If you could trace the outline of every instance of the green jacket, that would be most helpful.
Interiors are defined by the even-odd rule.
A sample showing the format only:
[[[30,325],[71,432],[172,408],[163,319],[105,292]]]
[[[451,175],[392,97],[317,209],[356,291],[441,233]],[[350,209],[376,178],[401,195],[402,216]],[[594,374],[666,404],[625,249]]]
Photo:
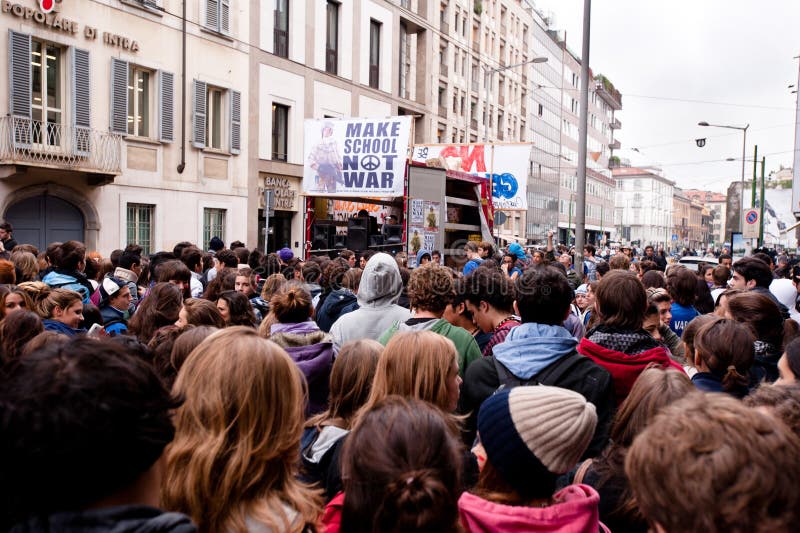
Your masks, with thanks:
[[[442,318],[437,319],[431,319],[425,322],[409,325],[404,322],[396,322],[386,331],[379,337],[378,341],[385,346],[396,332],[401,331],[431,331],[441,335],[451,340],[455,345],[458,355],[459,375],[463,378],[467,367],[474,361],[482,357],[479,347],[473,336],[465,329],[451,324]]]

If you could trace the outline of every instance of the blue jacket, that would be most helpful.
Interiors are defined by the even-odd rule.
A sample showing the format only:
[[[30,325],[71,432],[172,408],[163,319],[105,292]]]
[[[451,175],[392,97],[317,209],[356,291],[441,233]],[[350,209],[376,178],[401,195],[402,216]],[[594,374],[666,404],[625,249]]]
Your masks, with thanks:
[[[86,333],[86,329],[75,329],[71,328],[65,324],[56,320],[50,319],[44,319],[43,322],[44,329],[47,331],[53,331],[70,336],[74,336],[81,333]]]
[[[672,317],[669,326],[673,332],[681,338],[683,331],[690,321],[700,315],[694,307],[681,305],[676,302],[672,302],[671,309]]]
[[[128,330],[125,316],[125,312],[119,310],[110,305],[105,305],[99,309],[103,320],[104,328],[109,335],[114,336],[122,334],[126,334]]]
[[[42,281],[49,286],[53,288],[62,288],[75,291],[81,295],[83,303],[91,303],[91,296],[94,291],[94,289],[85,276],[81,273],[76,271],[72,272],[54,270],[45,275]]]

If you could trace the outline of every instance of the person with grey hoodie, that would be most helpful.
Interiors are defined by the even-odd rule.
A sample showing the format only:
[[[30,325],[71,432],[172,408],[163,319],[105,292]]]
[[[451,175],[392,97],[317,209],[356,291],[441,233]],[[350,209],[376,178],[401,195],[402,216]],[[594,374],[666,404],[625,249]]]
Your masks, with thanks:
[[[386,253],[378,253],[370,258],[363,272],[357,296],[359,309],[341,316],[332,326],[330,332],[337,349],[350,340],[366,338],[377,340],[381,334],[398,321],[403,322],[411,317],[410,311],[396,304],[402,290],[402,282],[396,260]]]
[[[493,356],[480,358],[467,368],[461,392],[459,412],[471,415],[467,420],[467,432],[475,432],[478,413],[482,403],[499,389],[520,386],[541,384],[569,389],[581,394],[597,408],[598,425],[586,456],[591,457],[598,455],[607,445],[610,426],[615,410],[614,388],[610,373],[595,362],[577,352],[577,341],[563,325],[570,310],[573,292],[564,273],[553,267],[529,268],[517,282],[517,296],[515,307],[523,323],[512,329],[503,341],[494,347]]]

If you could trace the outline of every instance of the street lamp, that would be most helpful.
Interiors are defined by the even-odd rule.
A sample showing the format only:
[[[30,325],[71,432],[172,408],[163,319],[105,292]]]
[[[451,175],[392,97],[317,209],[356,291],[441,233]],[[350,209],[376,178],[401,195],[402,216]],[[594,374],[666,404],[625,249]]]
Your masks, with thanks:
[[[544,57],[536,57],[534,58],[520,63],[494,68],[488,68],[482,65],[485,73],[486,83],[484,110],[485,123],[484,140],[485,144],[489,142],[489,100],[491,83],[493,74],[516,67],[536,63],[544,63],[548,61],[548,58]]]
[[[750,124],[746,124],[744,127],[736,126],[724,125],[710,124],[706,121],[702,121],[697,124],[704,127],[714,127],[739,130],[743,132],[742,168],[741,175],[741,189],[742,205],[740,209],[740,229],[743,229],[743,225],[741,220],[744,203],[744,192],[745,170],[746,146],[746,134]]]

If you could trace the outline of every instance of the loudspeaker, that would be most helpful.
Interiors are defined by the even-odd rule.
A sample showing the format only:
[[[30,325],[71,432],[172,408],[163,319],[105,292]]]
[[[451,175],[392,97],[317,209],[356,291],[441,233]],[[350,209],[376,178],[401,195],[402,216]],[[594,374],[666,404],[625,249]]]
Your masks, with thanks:
[[[353,226],[348,228],[347,241],[347,248],[352,251],[359,252],[368,249],[368,231],[363,227],[357,226]]]
[[[334,243],[333,248],[339,250],[347,248],[347,235],[341,234],[336,234],[334,237]]]
[[[388,224],[384,224],[382,229],[384,237],[384,244],[397,244],[402,242],[402,236],[403,226],[399,224],[394,225]]]
[[[335,233],[335,227],[336,226],[318,223],[314,223],[312,226],[312,250],[328,250],[333,248],[333,237]]]
[[[384,237],[381,235],[371,235],[369,239],[370,246],[379,246],[384,244]]]

